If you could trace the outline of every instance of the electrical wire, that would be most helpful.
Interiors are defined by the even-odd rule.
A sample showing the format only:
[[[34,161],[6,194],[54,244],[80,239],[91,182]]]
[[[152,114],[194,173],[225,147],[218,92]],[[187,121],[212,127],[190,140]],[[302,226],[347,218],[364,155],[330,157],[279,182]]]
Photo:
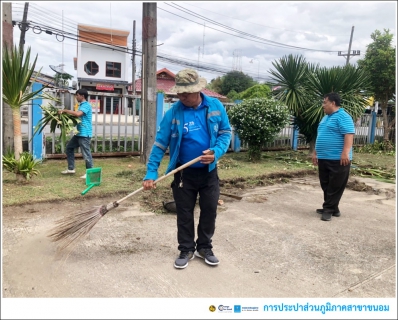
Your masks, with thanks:
[[[339,51],[324,50],[304,48],[304,47],[293,46],[273,41],[256,36],[224,25],[208,18],[188,10],[178,5],[174,4],[164,3],[169,6],[176,9],[205,21],[206,21],[226,29],[250,38],[256,39],[261,41],[250,40],[244,37],[239,36],[213,28],[206,26],[208,28],[212,29],[244,39],[248,40],[262,43],[267,45],[291,49],[308,51],[319,52],[337,52]],[[164,11],[168,12],[176,16],[176,14],[161,8],[158,8]],[[190,21],[196,23],[198,23],[194,21],[177,15],[182,18]]]
[[[222,16],[234,20],[243,21],[243,22],[252,24],[267,28],[295,33],[298,34],[302,34],[306,35],[311,34],[320,35],[311,31],[301,31],[293,30],[282,28],[274,27],[252,22],[245,20],[232,17],[219,13],[209,10],[203,8],[198,6],[193,5],[191,2],[184,2],[184,4],[190,6],[195,7],[201,10],[205,11]],[[344,36],[347,34],[340,34],[338,35],[333,35],[336,36]],[[328,35],[323,35],[321,34],[321,36],[326,36],[331,37]]]

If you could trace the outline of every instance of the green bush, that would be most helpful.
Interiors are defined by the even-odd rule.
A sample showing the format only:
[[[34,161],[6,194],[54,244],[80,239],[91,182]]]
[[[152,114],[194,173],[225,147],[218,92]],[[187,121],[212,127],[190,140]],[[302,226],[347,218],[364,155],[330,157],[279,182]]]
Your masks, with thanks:
[[[242,141],[248,144],[248,152],[249,160],[254,161],[260,160],[263,146],[270,142],[273,142],[278,134],[289,121],[290,115],[287,107],[272,98],[256,98],[245,100],[232,108],[228,110],[228,115],[232,125]]]
[[[22,175],[26,180],[29,180],[33,177],[31,176],[40,174],[40,171],[35,167],[42,162],[34,159],[33,155],[28,152],[21,153],[20,158],[16,161],[14,153],[8,152],[2,157],[3,163],[3,168],[10,172],[12,172],[18,175]]]
[[[396,152],[395,145],[390,142],[392,141],[381,141],[381,142],[376,140],[373,144],[367,144],[363,146],[359,147],[356,147],[354,151],[358,153],[362,153],[381,154],[385,154],[395,156]]]

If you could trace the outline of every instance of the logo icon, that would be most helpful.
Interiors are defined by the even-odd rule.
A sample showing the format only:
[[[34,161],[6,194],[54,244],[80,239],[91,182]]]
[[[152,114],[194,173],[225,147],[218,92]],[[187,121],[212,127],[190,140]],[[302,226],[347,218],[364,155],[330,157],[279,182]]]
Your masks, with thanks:
[[[211,305],[209,308],[209,309],[211,312],[215,312],[216,308],[214,305]]]
[[[241,313],[241,306],[239,305],[234,305],[234,313]]]
[[[223,305],[219,305],[218,307],[219,311],[223,311],[224,310],[224,306]]]

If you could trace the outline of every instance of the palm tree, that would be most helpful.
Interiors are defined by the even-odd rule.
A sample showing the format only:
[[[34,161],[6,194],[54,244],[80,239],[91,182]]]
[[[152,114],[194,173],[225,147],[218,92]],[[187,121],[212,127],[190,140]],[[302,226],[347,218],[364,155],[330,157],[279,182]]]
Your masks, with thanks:
[[[12,110],[12,119],[14,127],[14,149],[15,159],[19,161],[20,155],[23,151],[21,128],[21,124],[20,109],[22,105],[40,96],[37,96],[45,87],[42,88],[33,92],[31,90],[31,86],[38,74],[36,76],[32,82],[31,78],[35,68],[37,59],[37,54],[32,65],[30,65],[30,54],[31,50],[29,46],[24,57],[24,50],[19,50],[16,45],[14,48],[8,49],[6,45],[4,48],[2,63],[2,94],[3,102],[9,105]],[[41,97],[53,100],[49,95],[42,95]]]
[[[364,113],[367,103],[365,94],[369,87],[369,78],[361,68],[351,65],[328,68],[313,64],[307,63],[302,56],[294,56],[290,55],[282,58],[278,61],[272,63],[276,70],[270,70],[271,76],[275,86],[280,86],[280,89],[274,91],[275,98],[286,104],[291,112],[295,117],[294,124],[305,137],[310,146],[309,154],[311,154],[314,148],[318,125],[324,114],[322,107],[322,103],[324,95],[331,92],[339,93],[342,99],[342,107],[351,115],[354,120]]]

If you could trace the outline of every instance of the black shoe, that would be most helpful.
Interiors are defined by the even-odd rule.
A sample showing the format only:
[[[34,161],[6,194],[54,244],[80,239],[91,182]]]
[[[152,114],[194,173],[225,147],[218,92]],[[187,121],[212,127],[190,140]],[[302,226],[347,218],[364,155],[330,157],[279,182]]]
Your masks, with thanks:
[[[326,221],[330,221],[332,216],[332,213],[330,212],[323,212],[322,215],[321,220]]]
[[[195,251],[195,255],[205,260],[206,263],[210,265],[217,265],[219,264],[219,260],[216,258],[211,249],[208,249],[204,248],[197,251]]]
[[[338,212],[334,212],[332,215],[336,217],[340,217],[341,214],[340,211],[336,211]],[[316,212],[319,214],[323,214],[324,210],[325,209],[316,209]]]
[[[181,251],[179,257],[175,260],[174,267],[177,268],[186,268],[188,265],[188,261],[194,259],[195,256],[194,255],[192,251],[187,252],[185,251]]]

